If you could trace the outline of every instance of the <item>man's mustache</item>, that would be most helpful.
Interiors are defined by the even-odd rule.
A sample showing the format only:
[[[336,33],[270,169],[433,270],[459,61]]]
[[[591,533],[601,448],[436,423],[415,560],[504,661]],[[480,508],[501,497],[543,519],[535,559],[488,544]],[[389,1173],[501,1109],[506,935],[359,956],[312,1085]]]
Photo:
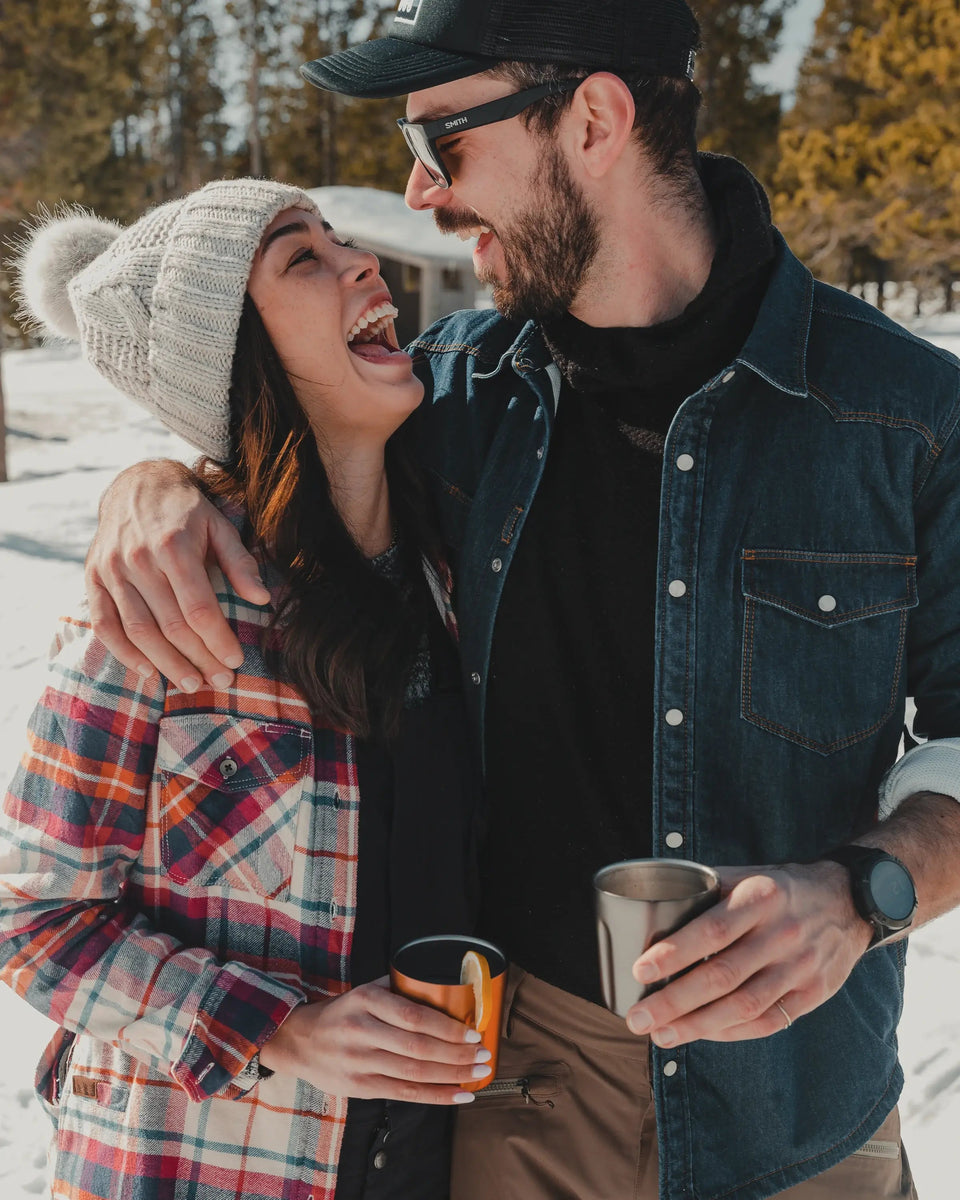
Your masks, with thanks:
[[[443,233],[455,233],[466,230],[473,230],[480,224],[495,232],[491,223],[473,212],[457,212],[444,208],[437,208],[433,213],[436,226]]]

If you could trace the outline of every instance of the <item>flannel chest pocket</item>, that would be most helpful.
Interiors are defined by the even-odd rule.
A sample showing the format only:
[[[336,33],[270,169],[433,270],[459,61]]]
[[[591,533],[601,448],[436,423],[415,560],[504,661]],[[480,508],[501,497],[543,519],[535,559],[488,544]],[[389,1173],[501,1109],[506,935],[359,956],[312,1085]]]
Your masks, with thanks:
[[[873,735],[892,714],[900,696],[909,610],[917,605],[916,557],[881,553],[838,553],[781,549],[750,549],[742,552],[742,586],[744,605],[741,716],[760,727],[821,754],[831,754]]]
[[[160,845],[162,866],[173,881],[187,886],[233,888],[277,900],[288,899],[293,867],[297,820],[304,780],[311,758],[312,739],[308,730],[291,724],[264,722],[215,714],[189,714],[160,721],[157,763],[161,780]]]

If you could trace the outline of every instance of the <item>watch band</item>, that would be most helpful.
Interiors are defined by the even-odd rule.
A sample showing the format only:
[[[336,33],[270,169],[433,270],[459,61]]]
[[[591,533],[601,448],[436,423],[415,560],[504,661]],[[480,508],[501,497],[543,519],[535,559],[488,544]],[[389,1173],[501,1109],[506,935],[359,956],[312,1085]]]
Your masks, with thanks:
[[[916,907],[916,893],[910,873],[906,866],[894,856],[878,848],[848,844],[823,853],[820,858],[834,861],[846,868],[849,873],[853,903],[859,915],[874,928],[869,948],[910,926]],[[870,883],[870,872],[880,862],[892,863],[901,870],[909,881],[913,894],[913,908],[906,918],[894,918],[879,908]]]

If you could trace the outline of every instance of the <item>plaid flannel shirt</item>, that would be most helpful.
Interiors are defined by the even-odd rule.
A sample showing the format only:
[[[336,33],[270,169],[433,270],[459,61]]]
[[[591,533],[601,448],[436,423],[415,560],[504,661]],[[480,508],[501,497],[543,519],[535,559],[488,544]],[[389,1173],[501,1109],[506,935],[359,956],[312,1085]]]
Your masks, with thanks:
[[[333,1200],[346,1101],[290,1076],[274,1075],[245,1092],[234,1079],[297,1004],[346,991],[355,908],[359,794],[352,737],[312,725],[304,698],[268,672],[259,644],[271,611],[242,602],[220,577],[219,600],[246,653],[232,688],[183,693],[164,679],[145,681],[114,660],[83,619],[64,619],[51,652],[53,678],[30,719],[29,746],[5,800],[0,835],[0,979],[60,1026],[38,1066],[37,1089],[56,1126],[52,1181],[54,1200],[122,1197],[143,1200]],[[448,582],[427,571],[432,590],[451,633],[455,633]]]

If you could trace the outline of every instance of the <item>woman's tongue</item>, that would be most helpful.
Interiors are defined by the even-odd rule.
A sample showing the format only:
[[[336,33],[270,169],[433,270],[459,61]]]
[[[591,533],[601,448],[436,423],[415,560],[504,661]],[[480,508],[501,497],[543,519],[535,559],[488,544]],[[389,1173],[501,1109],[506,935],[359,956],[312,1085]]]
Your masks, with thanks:
[[[352,342],[349,346],[351,352],[358,356],[371,361],[385,358],[391,356],[393,352],[391,349],[378,343],[360,343]]]

